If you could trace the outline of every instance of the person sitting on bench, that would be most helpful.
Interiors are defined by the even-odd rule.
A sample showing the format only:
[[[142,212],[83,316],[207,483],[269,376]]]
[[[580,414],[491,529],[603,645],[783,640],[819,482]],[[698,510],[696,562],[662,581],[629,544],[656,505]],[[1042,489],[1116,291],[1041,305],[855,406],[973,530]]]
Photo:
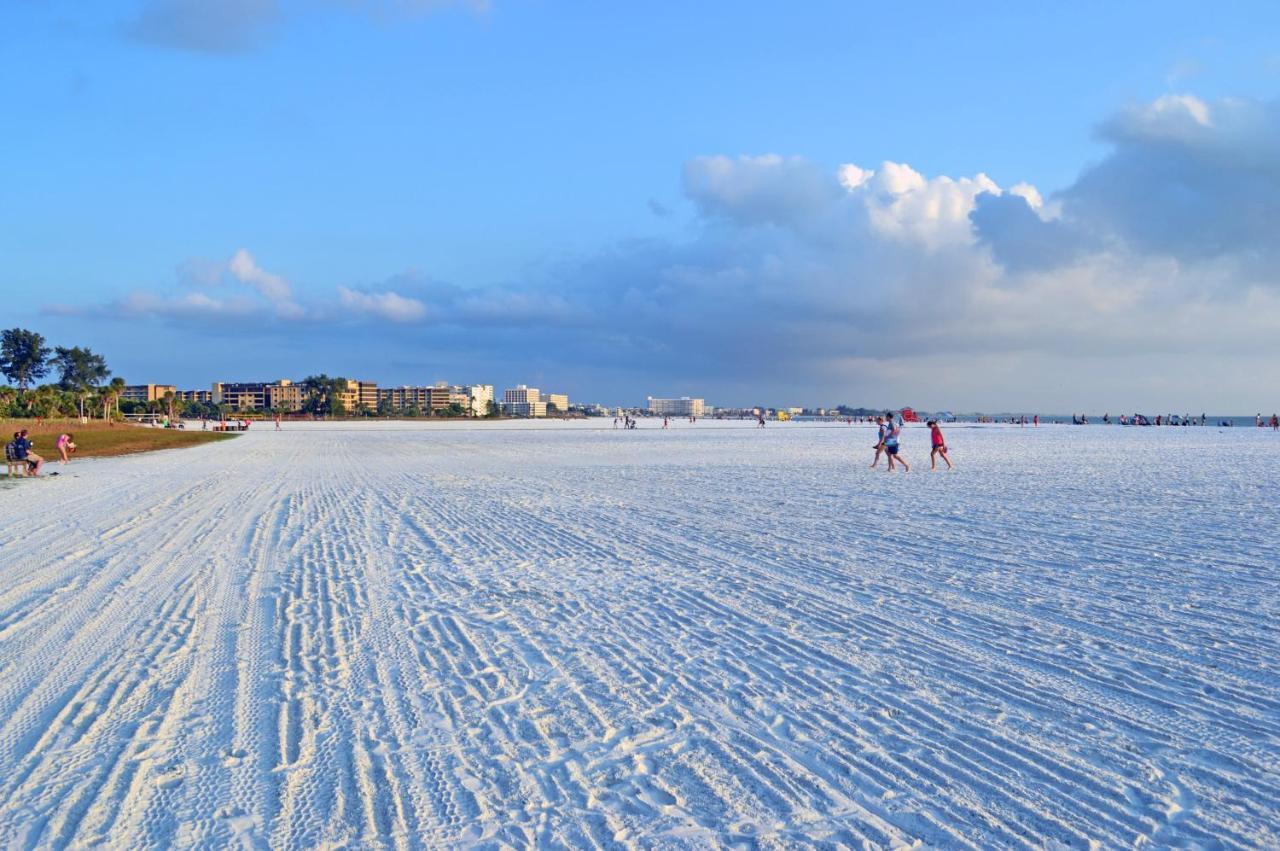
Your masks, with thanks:
[[[26,461],[28,468],[27,476],[38,476],[44,461],[43,457],[33,452],[31,442],[28,436],[28,430],[23,429],[15,434],[15,456],[17,460]]]

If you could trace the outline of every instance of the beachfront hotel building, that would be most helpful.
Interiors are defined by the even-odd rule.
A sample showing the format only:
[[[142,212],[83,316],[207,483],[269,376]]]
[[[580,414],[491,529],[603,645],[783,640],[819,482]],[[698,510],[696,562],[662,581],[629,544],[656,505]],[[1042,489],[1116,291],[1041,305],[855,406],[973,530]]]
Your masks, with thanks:
[[[494,389],[492,385],[467,385],[465,389],[469,399],[468,410],[472,417],[486,416],[489,412],[489,406],[494,400]]]
[[[377,382],[369,382],[350,379],[346,379],[346,390],[339,395],[339,399],[347,413],[351,413],[362,407],[372,411],[377,408],[379,396]]]
[[[211,389],[209,401],[217,405],[225,405],[236,411],[271,410],[297,411],[302,409],[302,387],[287,379],[281,379],[275,382],[214,382]]]
[[[432,386],[405,386],[390,388],[382,388],[378,390],[378,402],[385,408],[400,411],[415,409],[423,413],[429,413],[435,410],[447,408],[452,400],[451,387],[441,384]]]
[[[502,407],[505,412],[512,416],[540,418],[546,416],[546,401],[542,399],[538,388],[530,388],[525,385],[519,385],[515,388],[509,388],[504,391]]]
[[[172,385],[145,384],[141,385],[126,385],[119,396],[120,401],[139,402],[143,403],[163,400],[166,393],[174,393],[176,398],[177,393],[176,386]]]
[[[212,390],[179,390],[175,392],[175,397],[178,401],[185,402],[212,403]]]
[[[569,399],[567,394],[548,393],[543,396],[549,410],[554,406],[555,410],[559,413],[563,414],[568,412],[569,406]]]
[[[703,416],[705,408],[705,401],[701,398],[682,397],[678,399],[664,399],[648,397],[647,402],[648,411],[653,414],[667,416],[689,416],[698,417]]]

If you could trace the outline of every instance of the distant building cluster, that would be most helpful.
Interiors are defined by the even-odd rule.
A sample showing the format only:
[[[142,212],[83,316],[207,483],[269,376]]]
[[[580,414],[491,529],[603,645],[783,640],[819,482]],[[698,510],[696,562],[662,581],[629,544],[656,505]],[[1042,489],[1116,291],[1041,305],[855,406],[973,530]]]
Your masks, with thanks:
[[[442,381],[432,385],[380,387],[376,382],[351,379],[335,379],[336,387],[328,393],[349,414],[405,415],[412,416],[440,414],[478,417],[500,412],[511,417],[534,418],[563,415],[571,412],[569,394],[544,391],[524,384],[504,389],[500,398],[495,397],[493,384],[452,385]],[[126,386],[120,396],[120,401],[145,404],[174,402],[206,404],[233,413],[295,413],[308,410],[307,382],[280,379],[268,382],[214,382],[209,390],[179,390],[176,385],[144,384]],[[610,408],[599,404],[579,405],[572,409],[573,413],[599,416],[622,415],[624,411],[642,415],[689,417],[711,416],[714,411],[703,398],[685,397],[676,398],[647,397],[646,404],[638,408]]]
[[[647,410],[654,415],[689,417],[703,417],[706,408],[704,400],[700,398],[683,397],[676,399],[669,398],[667,399],[647,397]]]
[[[335,395],[347,413],[366,411],[370,413],[423,415],[441,411],[472,416],[485,416],[493,412],[495,400],[494,386],[487,384],[453,385],[442,382],[427,386],[379,387],[376,382],[345,379],[345,389]],[[126,385],[120,396],[121,401],[136,403],[195,402],[222,407],[233,412],[271,412],[294,413],[304,410],[306,399],[304,384],[287,379],[267,382],[214,382],[209,390],[179,390],[176,385],[156,384]],[[505,391],[503,408],[514,416],[545,416],[548,410],[565,414],[570,408],[567,394],[540,394],[538,390],[521,385],[518,389]],[[523,404],[505,404],[516,398]]]
[[[522,385],[504,390],[502,405],[503,412],[511,416],[535,418],[545,417],[550,413],[568,413],[570,405],[568,394],[544,393],[538,389]]]

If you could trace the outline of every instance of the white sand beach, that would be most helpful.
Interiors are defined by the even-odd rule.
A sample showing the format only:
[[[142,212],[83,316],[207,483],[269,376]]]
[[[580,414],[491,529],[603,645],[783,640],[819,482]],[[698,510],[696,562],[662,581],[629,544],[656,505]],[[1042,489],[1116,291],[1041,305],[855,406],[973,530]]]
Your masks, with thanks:
[[[1280,437],[1254,428],[948,427],[955,473],[928,472],[928,431],[909,427],[903,443],[911,474],[870,471],[870,427],[702,422],[615,432],[608,421],[557,423],[257,425],[237,440],[186,450],[71,464],[55,478],[0,487],[0,836],[5,847],[287,848],[614,847],[1278,848],[1280,828]]]

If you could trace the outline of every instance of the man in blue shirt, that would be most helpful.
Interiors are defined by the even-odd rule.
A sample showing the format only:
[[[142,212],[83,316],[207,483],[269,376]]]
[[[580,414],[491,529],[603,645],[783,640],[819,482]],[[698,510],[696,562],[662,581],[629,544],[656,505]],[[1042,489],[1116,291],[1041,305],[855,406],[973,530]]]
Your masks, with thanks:
[[[885,450],[888,456],[888,470],[892,472],[895,468],[895,461],[901,464],[905,472],[909,471],[909,464],[899,454],[899,438],[902,422],[895,422],[891,416],[887,428],[887,433],[884,440]]]

